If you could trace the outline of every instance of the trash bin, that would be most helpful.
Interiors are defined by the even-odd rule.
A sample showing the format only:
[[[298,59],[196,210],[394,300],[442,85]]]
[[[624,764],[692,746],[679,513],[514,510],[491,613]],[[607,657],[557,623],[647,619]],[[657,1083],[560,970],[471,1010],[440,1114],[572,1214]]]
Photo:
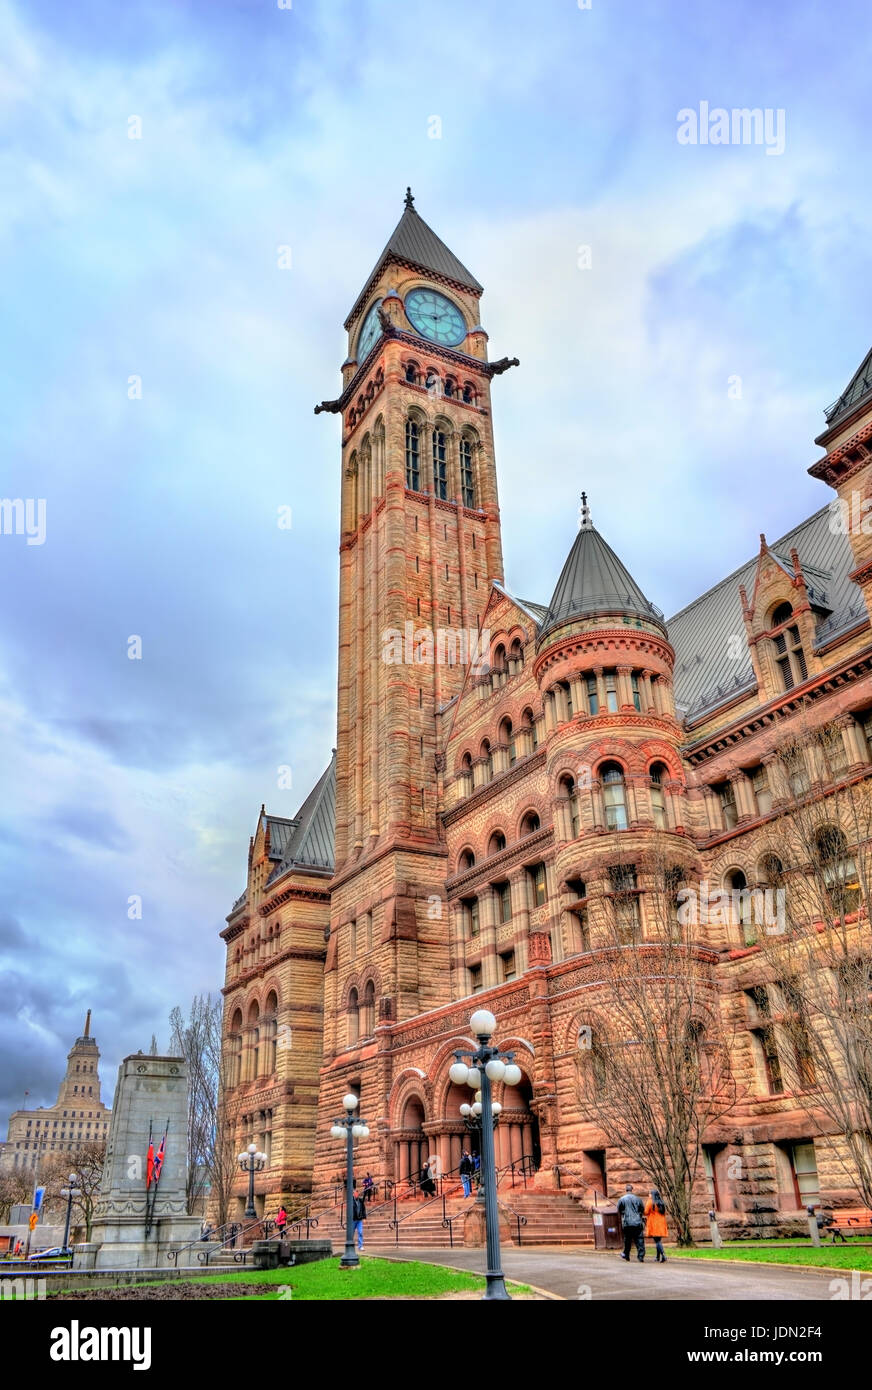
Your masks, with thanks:
[[[623,1243],[623,1235],[620,1217],[616,1205],[597,1206],[592,1211],[595,1249],[622,1249]]]

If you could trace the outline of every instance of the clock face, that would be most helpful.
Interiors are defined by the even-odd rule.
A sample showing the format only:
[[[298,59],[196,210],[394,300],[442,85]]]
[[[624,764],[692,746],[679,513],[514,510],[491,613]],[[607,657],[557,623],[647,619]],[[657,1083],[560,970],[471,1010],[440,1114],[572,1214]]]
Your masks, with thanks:
[[[448,346],[455,346],[465,339],[467,330],[462,314],[449,299],[437,292],[427,289],[414,289],[405,296],[406,316],[419,334],[437,343]]]
[[[380,300],[375,302],[367,314],[362,326],[361,332],[358,340],[357,357],[358,362],[362,362],[382,331],[378,316],[378,310],[381,304]]]

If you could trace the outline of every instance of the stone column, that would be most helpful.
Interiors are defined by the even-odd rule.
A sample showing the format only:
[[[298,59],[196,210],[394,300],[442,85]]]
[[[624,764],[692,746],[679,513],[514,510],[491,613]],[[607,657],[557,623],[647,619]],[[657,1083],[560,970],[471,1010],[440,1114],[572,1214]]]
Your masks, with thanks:
[[[622,665],[617,667],[617,688],[619,711],[634,710],[631,685],[630,681],[632,669],[630,666]]]
[[[756,807],[754,803],[753,789],[750,780],[743,771],[738,770],[729,774],[729,780],[733,788],[734,798],[736,804],[739,824],[756,817]]]
[[[485,886],[479,892],[479,921],[482,956],[482,982],[485,989],[495,987],[499,982],[497,968],[496,943],[496,894],[491,886]]]
[[[641,674],[640,682],[643,711],[647,713],[655,713],[654,696],[652,686],[652,671],[645,670]]]
[[[870,761],[868,747],[861,728],[852,715],[848,714],[844,716],[837,721],[841,730],[847,756],[849,768],[864,765]]]
[[[554,691],[546,691],[543,697],[543,705],[545,729],[546,736],[555,730],[557,724]]]
[[[593,672],[595,676],[597,690],[599,713],[607,712],[607,706],[605,684],[603,670],[601,665],[593,668]]]

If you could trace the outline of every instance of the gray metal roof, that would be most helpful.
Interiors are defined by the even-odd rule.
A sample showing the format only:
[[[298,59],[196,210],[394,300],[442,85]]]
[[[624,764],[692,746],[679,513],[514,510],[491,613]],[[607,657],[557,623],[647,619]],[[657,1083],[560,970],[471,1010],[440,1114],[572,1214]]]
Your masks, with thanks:
[[[335,771],[336,755],[334,750],[330,763],[292,821],[282,821],[282,825],[294,827],[285,845],[280,861],[270,875],[268,882],[273,881],[291,868],[310,867],[333,872],[334,865],[335,803]]]
[[[579,529],[552,596],[547,615],[540,630],[540,638],[557,625],[578,616],[615,613],[663,623],[663,612],[649,602],[626,568],[596,529],[588,522]]]
[[[270,835],[270,859],[281,859],[296,829],[297,821],[293,819],[265,815],[264,820],[269,829]]]
[[[871,348],[839,399],[824,411],[828,427],[832,427],[838,420],[847,415],[867,396],[872,400],[872,350]]]
[[[385,246],[352,309],[346,322],[346,328],[357,310],[368,295],[371,286],[386,261],[395,259],[427,271],[433,272],[477,293],[481,293],[484,289],[471,273],[419,215],[408,201],[404,212]]]
[[[719,705],[738,692],[756,688],[747,644],[738,587],[742,583],[751,597],[758,560],[756,556],[667,621],[668,636],[676,652],[674,687],[676,703],[690,715]],[[790,549],[796,549],[814,602],[825,615],[818,627],[818,640],[825,640],[867,616],[861,590],[847,576],[856,567],[847,536],[830,526],[833,512],[826,506],[769,546],[775,557],[791,575]]]

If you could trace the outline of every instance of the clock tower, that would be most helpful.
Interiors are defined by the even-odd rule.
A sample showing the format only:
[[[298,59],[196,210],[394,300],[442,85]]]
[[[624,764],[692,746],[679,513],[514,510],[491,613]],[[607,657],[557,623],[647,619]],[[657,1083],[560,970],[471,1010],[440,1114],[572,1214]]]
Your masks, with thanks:
[[[347,317],[348,346],[341,397],[315,407],[341,415],[342,457],[335,861],[325,982],[325,1068],[340,1070],[346,1086],[359,1079],[361,1047],[381,1023],[396,1023],[450,1000],[445,844],[440,825],[443,738],[470,659],[483,661],[481,623],[491,581],[504,577],[490,403],[490,379],[512,363],[487,361],[487,336],[478,318],[482,286],[421,218],[408,191],[402,216]]]

